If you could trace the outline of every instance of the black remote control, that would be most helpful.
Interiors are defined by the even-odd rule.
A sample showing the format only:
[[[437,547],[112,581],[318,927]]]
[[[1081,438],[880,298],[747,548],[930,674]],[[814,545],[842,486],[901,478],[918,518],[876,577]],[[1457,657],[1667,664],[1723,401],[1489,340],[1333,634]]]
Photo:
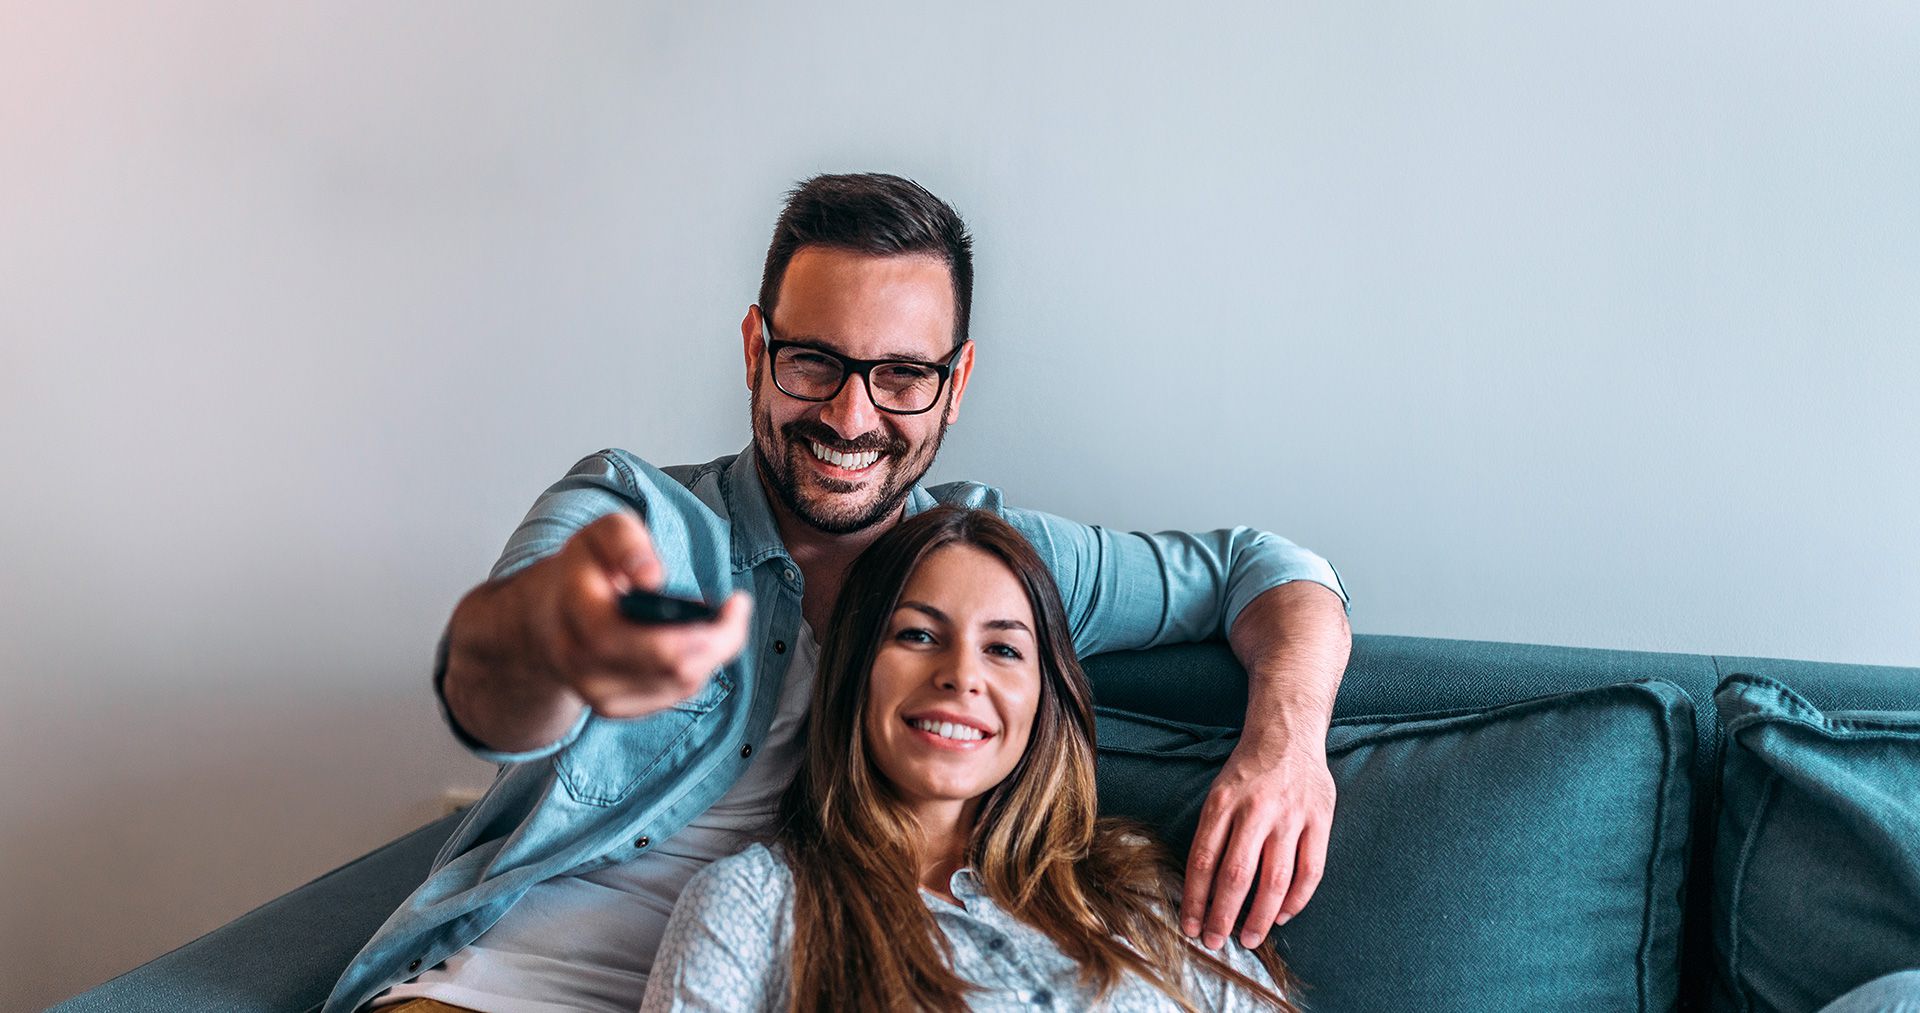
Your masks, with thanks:
[[[663,595],[649,591],[636,589],[621,596],[618,603],[621,614],[631,621],[644,624],[666,624],[711,621],[717,614],[717,610],[704,602]]]

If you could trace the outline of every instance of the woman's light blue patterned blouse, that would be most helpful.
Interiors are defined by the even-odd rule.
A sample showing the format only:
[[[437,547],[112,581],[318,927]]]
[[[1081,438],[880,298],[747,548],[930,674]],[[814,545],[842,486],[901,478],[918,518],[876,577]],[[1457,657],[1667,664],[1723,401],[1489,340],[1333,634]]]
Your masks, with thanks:
[[[678,901],[659,950],[642,1006],[643,1013],[722,1013],[786,1009],[789,1001],[792,932],[793,880],[785,862],[766,846],[758,845],[708,866],[692,879]],[[1091,991],[1079,985],[1078,966],[1041,933],[1009,916],[982,893],[970,870],[961,869],[949,884],[958,905],[926,893],[922,894],[953,947],[955,972],[982,989],[969,995],[969,1008],[979,1011],[1085,1010],[1095,1008]],[[1185,975],[1189,995],[1203,1010],[1236,1011],[1268,1008],[1248,993],[1190,965]],[[1096,1007],[1118,1013],[1178,1009],[1168,997],[1141,979],[1130,976],[1118,983]],[[1255,981],[1271,982],[1263,966],[1236,942],[1229,941],[1220,956]]]

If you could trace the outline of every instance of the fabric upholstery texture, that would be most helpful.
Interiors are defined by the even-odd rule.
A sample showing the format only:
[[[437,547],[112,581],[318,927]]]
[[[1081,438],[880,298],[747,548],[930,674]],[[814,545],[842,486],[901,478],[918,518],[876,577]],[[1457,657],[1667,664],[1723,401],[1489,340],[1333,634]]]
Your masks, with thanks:
[[[1305,1001],[1319,1013],[1397,1009],[1463,1011],[1566,1009],[1668,1010],[1678,996],[1694,729],[1690,698],[1670,683],[1648,680],[1569,692],[1491,708],[1336,720],[1329,737],[1329,761],[1340,793],[1324,880],[1306,912],[1278,932],[1284,956],[1309,987]],[[1143,819],[1179,843],[1190,839],[1206,789],[1235,742],[1230,732],[1104,710],[1099,715],[1101,809]]]
[[[1714,698],[1725,733],[1713,914],[1719,1009],[1764,1013],[1812,1011],[1869,979],[1920,964],[1920,711],[1820,710],[1780,681],[1757,675],[1735,675],[1722,682]]]
[[[1692,780],[1694,861],[1689,879],[1680,1009],[1715,1009],[1713,919],[1718,723],[1705,714],[1718,681],[1737,672],[1770,677],[1821,709],[1920,710],[1920,669],[1359,634],[1335,708],[1336,720],[1400,713],[1490,709],[1519,700],[1651,677],[1679,685],[1700,707]],[[440,820],[57,1007],[63,1013],[185,1010],[296,1011],[317,1007],[349,958],[419,882],[456,819]],[[1135,776],[1134,799],[1149,783],[1195,813],[1214,770],[1193,754],[1230,752],[1245,704],[1245,678],[1227,645],[1216,642],[1101,655],[1086,660],[1100,704],[1133,714],[1145,726],[1187,723],[1204,727],[1205,747],[1189,735],[1186,756]],[[1356,946],[1353,961],[1373,959],[1377,939],[1400,933],[1399,926],[1383,922]],[[1350,787],[1336,812],[1336,835],[1344,835],[1361,810]],[[1103,757],[1102,777],[1128,776],[1120,756]],[[1414,771],[1413,790],[1429,790],[1433,772]],[[1301,921],[1317,917],[1328,896],[1325,886]],[[1337,841],[1330,877],[1352,847]],[[1335,774],[1350,778],[1351,758],[1335,757]],[[1305,935],[1295,935],[1296,961],[1300,956]],[[1393,1001],[1378,1009],[1416,1008]],[[1399,875],[1388,862],[1382,875]]]

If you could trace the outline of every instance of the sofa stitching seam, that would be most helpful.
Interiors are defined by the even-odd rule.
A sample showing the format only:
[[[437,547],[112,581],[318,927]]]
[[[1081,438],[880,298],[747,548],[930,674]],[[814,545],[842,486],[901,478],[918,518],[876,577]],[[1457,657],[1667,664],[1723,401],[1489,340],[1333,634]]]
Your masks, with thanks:
[[[1648,979],[1650,971],[1654,913],[1658,898],[1656,882],[1666,829],[1665,821],[1667,794],[1670,789],[1674,763],[1672,746],[1674,731],[1669,708],[1661,707],[1655,711],[1661,730],[1662,761],[1654,815],[1653,835],[1647,865],[1644,893],[1642,935],[1637,962],[1637,984],[1641,1013],[1648,1013],[1650,1001]]]
[[[1756,847],[1766,815],[1778,793],[1780,774],[1770,771],[1741,849],[1740,856],[1729,888],[1729,901],[1726,919],[1728,933],[1727,966],[1729,985],[1739,1006],[1740,1013],[1752,1013],[1751,997],[1741,983],[1738,971],[1741,936],[1738,930],[1740,908],[1752,852]]]

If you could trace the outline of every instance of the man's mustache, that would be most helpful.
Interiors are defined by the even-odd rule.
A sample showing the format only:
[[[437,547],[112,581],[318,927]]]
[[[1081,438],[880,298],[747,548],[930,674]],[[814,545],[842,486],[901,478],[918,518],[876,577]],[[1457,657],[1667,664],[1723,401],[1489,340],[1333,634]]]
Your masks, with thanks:
[[[881,430],[866,433],[852,440],[844,440],[824,425],[803,421],[795,421],[782,427],[782,434],[791,442],[813,441],[839,453],[858,453],[872,451],[891,456],[902,456],[908,448],[906,441],[892,436]]]

